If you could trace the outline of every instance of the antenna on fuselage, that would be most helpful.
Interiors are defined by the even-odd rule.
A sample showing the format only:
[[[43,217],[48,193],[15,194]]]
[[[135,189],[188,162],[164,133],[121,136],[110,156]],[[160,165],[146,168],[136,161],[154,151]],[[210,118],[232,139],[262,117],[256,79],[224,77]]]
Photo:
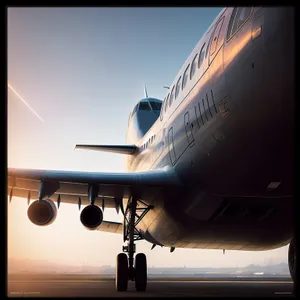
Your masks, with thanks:
[[[144,85],[144,90],[145,98],[148,98],[147,89],[146,90],[146,85]]]

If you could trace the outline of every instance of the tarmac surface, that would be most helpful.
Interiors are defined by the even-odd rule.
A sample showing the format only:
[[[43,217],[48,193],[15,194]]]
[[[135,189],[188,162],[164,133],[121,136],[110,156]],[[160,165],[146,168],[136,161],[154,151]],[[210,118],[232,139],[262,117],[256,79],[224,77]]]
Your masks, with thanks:
[[[10,297],[105,297],[202,297],[294,297],[293,290],[294,286],[291,280],[286,278],[257,279],[249,278],[227,278],[206,279],[184,278],[149,278],[146,292],[136,292],[134,282],[129,281],[127,292],[117,292],[115,288],[115,283],[113,278],[89,278],[83,278],[60,278],[48,279],[43,278],[19,279],[21,278],[8,279],[7,286],[7,296]]]

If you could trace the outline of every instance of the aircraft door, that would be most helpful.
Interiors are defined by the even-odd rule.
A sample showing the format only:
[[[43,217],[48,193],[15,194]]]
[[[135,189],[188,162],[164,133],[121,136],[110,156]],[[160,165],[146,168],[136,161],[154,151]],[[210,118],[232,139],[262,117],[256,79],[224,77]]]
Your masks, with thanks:
[[[224,59],[224,55],[223,49],[225,41],[226,29],[228,25],[229,19],[228,11],[218,20],[214,28],[210,38],[209,49],[209,72],[210,86],[207,87],[207,92],[203,98],[208,102],[210,102],[209,107],[212,113],[212,114],[216,113],[217,108],[221,100],[228,96],[228,90],[226,84],[224,73],[223,63]]]
[[[174,145],[173,131],[173,127],[172,126],[169,130],[168,135],[168,143],[170,159],[173,166],[176,162],[176,155]]]
[[[221,34],[221,32],[222,26],[225,18],[223,16],[218,22],[211,37],[210,46],[209,53],[210,51],[209,58],[209,64],[211,64],[211,63],[217,54],[224,42],[224,37],[225,33],[223,29]]]
[[[192,129],[189,116],[189,112],[186,112],[184,116],[185,128],[187,138],[188,142],[188,143],[191,147],[191,144],[194,140],[194,135],[193,137]]]

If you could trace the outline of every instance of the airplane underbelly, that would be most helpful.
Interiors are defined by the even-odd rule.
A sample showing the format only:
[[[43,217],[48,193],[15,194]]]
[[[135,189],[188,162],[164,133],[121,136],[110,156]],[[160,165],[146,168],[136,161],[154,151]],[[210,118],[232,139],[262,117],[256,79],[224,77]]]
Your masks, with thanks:
[[[217,209],[213,209],[214,213],[205,212],[211,216],[208,218],[198,219],[191,215],[189,216],[177,207],[172,210],[169,208],[162,210],[159,216],[148,228],[147,232],[156,244],[173,247],[184,248],[220,249],[243,250],[265,250],[277,248],[286,245],[290,240],[293,235],[293,211],[290,198],[286,199],[229,199],[219,202]],[[192,208],[194,213],[201,215],[201,211],[205,209],[205,202]]]

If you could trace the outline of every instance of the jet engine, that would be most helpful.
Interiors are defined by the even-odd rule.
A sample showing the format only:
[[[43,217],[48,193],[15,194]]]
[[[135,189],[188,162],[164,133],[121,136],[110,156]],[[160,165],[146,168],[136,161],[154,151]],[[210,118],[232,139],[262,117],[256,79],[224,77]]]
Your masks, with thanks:
[[[98,206],[94,205],[87,205],[82,211],[80,215],[80,218],[81,222],[84,226],[86,228],[90,230],[94,230],[97,229],[102,222],[103,218],[103,214],[101,209]]]
[[[37,200],[32,203],[28,208],[27,214],[30,221],[34,224],[40,226],[51,225],[49,224],[53,223],[56,218],[57,213],[57,209],[53,201],[49,199],[45,199],[47,200]]]

